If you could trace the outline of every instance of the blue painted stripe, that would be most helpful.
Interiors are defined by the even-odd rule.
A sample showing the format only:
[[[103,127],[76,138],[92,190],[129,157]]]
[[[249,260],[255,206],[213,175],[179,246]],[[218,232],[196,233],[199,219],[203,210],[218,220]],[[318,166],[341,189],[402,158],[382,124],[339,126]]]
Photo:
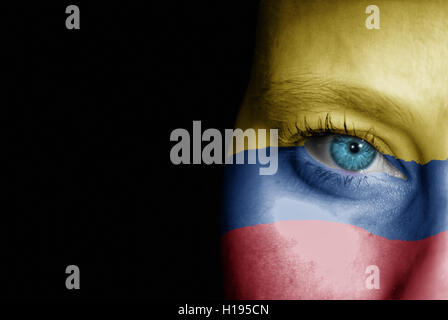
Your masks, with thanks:
[[[348,174],[329,168],[313,159],[303,147],[278,147],[278,172],[271,176],[259,176],[259,164],[230,165],[226,166],[222,222],[222,233],[238,228],[287,220],[321,220],[338,222],[358,226],[374,234],[390,239],[409,240],[419,240],[448,230],[448,160],[441,161],[435,160],[423,165],[386,156],[388,161],[406,175],[407,181],[383,173],[357,174]]]

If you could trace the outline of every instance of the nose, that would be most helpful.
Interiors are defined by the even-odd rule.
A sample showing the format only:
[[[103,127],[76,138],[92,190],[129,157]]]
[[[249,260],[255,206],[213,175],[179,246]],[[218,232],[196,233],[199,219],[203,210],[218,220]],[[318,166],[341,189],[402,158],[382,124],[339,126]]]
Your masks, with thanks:
[[[421,175],[421,192],[425,199],[423,208],[426,222],[422,228],[430,228],[432,236],[425,239],[419,240],[416,254],[408,277],[403,285],[403,289],[399,298],[404,299],[448,299],[448,230],[448,198],[448,160],[443,161],[432,161],[424,166]]]

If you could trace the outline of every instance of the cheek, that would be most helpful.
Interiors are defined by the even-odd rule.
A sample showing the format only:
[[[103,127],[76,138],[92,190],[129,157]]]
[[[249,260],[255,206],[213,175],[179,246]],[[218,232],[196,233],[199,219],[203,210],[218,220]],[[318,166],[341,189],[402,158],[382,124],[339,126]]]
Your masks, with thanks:
[[[372,234],[361,228],[336,222],[322,221],[281,221],[273,223],[251,226],[233,230],[225,234],[222,239],[223,257],[223,265],[227,297],[233,299],[387,299],[424,297],[425,292],[431,296],[446,296],[448,289],[446,282],[431,278],[434,271],[447,269],[445,244],[442,248],[439,244],[448,243],[446,233],[420,241],[389,240]],[[366,272],[366,268],[373,265],[378,267],[379,273]],[[372,287],[373,281],[378,281],[379,288]],[[431,250],[430,259],[424,258]]]
[[[227,297],[238,299],[448,299],[448,209],[446,194],[448,161],[434,162],[424,166],[395,159],[388,159],[394,166],[403,168],[408,177],[407,181],[382,175],[369,175],[360,181],[333,174],[313,163],[303,148],[280,149],[279,156],[279,170],[275,176],[259,176],[257,166],[231,166],[227,172],[224,200],[222,232],[223,264]],[[366,272],[371,265],[379,268],[379,289],[372,285],[372,274]]]

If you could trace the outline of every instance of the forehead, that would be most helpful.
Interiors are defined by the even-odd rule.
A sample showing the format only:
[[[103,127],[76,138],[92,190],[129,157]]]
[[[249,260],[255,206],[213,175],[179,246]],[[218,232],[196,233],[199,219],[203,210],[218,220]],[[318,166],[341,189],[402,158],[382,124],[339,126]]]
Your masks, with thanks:
[[[257,51],[262,72],[269,74],[269,79],[274,81],[287,79],[302,74],[317,74],[365,86],[417,104],[426,103],[431,109],[447,103],[448,67],[448,2],[438,1],[375,1],[380,10],[380,30],[370,30],[365,27],[365,20],[370,15],[365,13],[366,8],[371,2],[355,0],[351,1],[313,1],[277,0],[262,2],[259,28],[260,28]]]

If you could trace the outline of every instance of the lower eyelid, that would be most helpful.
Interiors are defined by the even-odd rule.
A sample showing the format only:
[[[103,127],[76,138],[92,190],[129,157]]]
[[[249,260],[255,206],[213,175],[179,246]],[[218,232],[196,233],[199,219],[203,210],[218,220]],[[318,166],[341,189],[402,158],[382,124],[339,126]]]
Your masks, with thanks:
[[[291,180],[296,187],[307,185],[315,191],[339,198],[350,200],[370,199],[377,196],[372,195],[371,191],[374,190],[379,197],[384,193],[392,192],[396,189],[403,188],[403,183],[409,184],[405,181],[399,182],[390,175],[386,174],[382,175],[373,174],[367,174],[339,169],[331,168],[319,162],[315,159],[304,149],[300,148],[295,152],[291,152],[287,157],[291,163],[293,171],[297,177]],[[389,164],[395,168],[395,164]]]
[[[297,158],[294,168],[296,173],[306,184],[322,191],[326,191],[326,187],[331,186],[341,187],[342,185],[348,191],[355,191],[362,187],[368,186],[368,176],[354,172],[349,172],[342,170],[324,167],[319,163],[312,163],[316,160],[298,160]],[[302,162],[301,164],[297,162]]]

